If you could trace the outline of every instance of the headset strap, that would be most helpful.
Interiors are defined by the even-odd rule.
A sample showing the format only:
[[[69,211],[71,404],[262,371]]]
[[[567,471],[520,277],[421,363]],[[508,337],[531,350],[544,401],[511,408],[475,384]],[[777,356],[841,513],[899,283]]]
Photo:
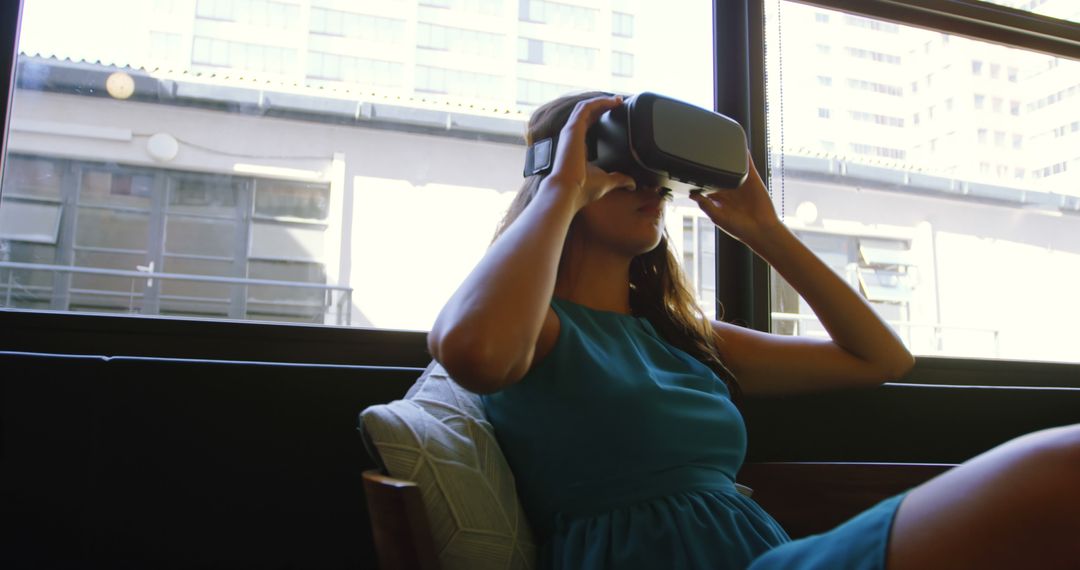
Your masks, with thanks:
[[[556,143],[556,138],[545,138],[529,146],[526,152],[525,163],[522,176],[526,177],[538,174],[546,174],[552,170]]]

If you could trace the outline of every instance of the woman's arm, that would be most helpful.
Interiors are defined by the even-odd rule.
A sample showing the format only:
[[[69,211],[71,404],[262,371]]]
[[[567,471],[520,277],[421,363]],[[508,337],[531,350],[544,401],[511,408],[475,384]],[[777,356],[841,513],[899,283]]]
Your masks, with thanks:
[[[479,393],[493,392],[517,381],[531,369],[542,332],[547,332],[545,338],[556,338],[558,323],[550,305],[563,246],[571,221],[582,207],[612,189],[633,184],[633,180],[622,174],[609,174],[586,163],[585,134],[602,113],[621,104],[620,98],[602,97],[579,103],[560,134],[553,171],[543,181],[534,199],[491,247],[440,312],[428,336],[429,351],[463,387]]]
[[[780,273],[810,306],[829,334],[832,340],[811,339],[764,333],[720,322],[712,322],[719,351],[747,394],[790,393],[836,387],[875,384],[903,376],[914,363],[913,357],[890,327],[881,319],[868,303],[792,234],[777,216],[762,180],[751,162],[748,179],[739,189],[695,196],[695,200],[717,225],[746,244]]]

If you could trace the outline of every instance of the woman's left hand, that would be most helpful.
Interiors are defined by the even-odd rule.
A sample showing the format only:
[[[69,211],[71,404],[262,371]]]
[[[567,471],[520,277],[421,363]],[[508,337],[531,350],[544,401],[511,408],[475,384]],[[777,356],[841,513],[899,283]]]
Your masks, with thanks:
[[[735,238],[752,247],[757,238],[779,226],[780,222],[766,187],[748,153],[748,174],[746,179],[737,189],[708,192],[691,192],[691,197],[716,225]]]

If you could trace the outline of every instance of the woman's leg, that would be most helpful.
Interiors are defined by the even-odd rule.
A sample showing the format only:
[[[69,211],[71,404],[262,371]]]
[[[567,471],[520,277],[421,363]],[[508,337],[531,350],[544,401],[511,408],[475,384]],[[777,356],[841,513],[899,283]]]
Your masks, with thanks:
[[[1032,433],[1003,444],[912,490],[898,509],[890,538],[887,562],[889,570],[948,568],[1041,568],[1080,568],[1080,424]]]

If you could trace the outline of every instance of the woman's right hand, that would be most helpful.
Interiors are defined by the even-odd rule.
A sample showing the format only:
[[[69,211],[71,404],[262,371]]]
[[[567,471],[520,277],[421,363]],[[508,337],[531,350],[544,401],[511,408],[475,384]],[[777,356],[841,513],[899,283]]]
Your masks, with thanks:
[[[623,104],[621,96],[602,96],[578,102],[572,112],[567,122],[560,132],[552,172],[542,181],[541,192],[552,191],[563,191],[571,193],[577,210],[599,199],[609,191],[622,188],[634,189],[636,185],[633,177],[617,172],[609,173],[587,162],[586,135],[590,127],[596,123],[602,114]]]

